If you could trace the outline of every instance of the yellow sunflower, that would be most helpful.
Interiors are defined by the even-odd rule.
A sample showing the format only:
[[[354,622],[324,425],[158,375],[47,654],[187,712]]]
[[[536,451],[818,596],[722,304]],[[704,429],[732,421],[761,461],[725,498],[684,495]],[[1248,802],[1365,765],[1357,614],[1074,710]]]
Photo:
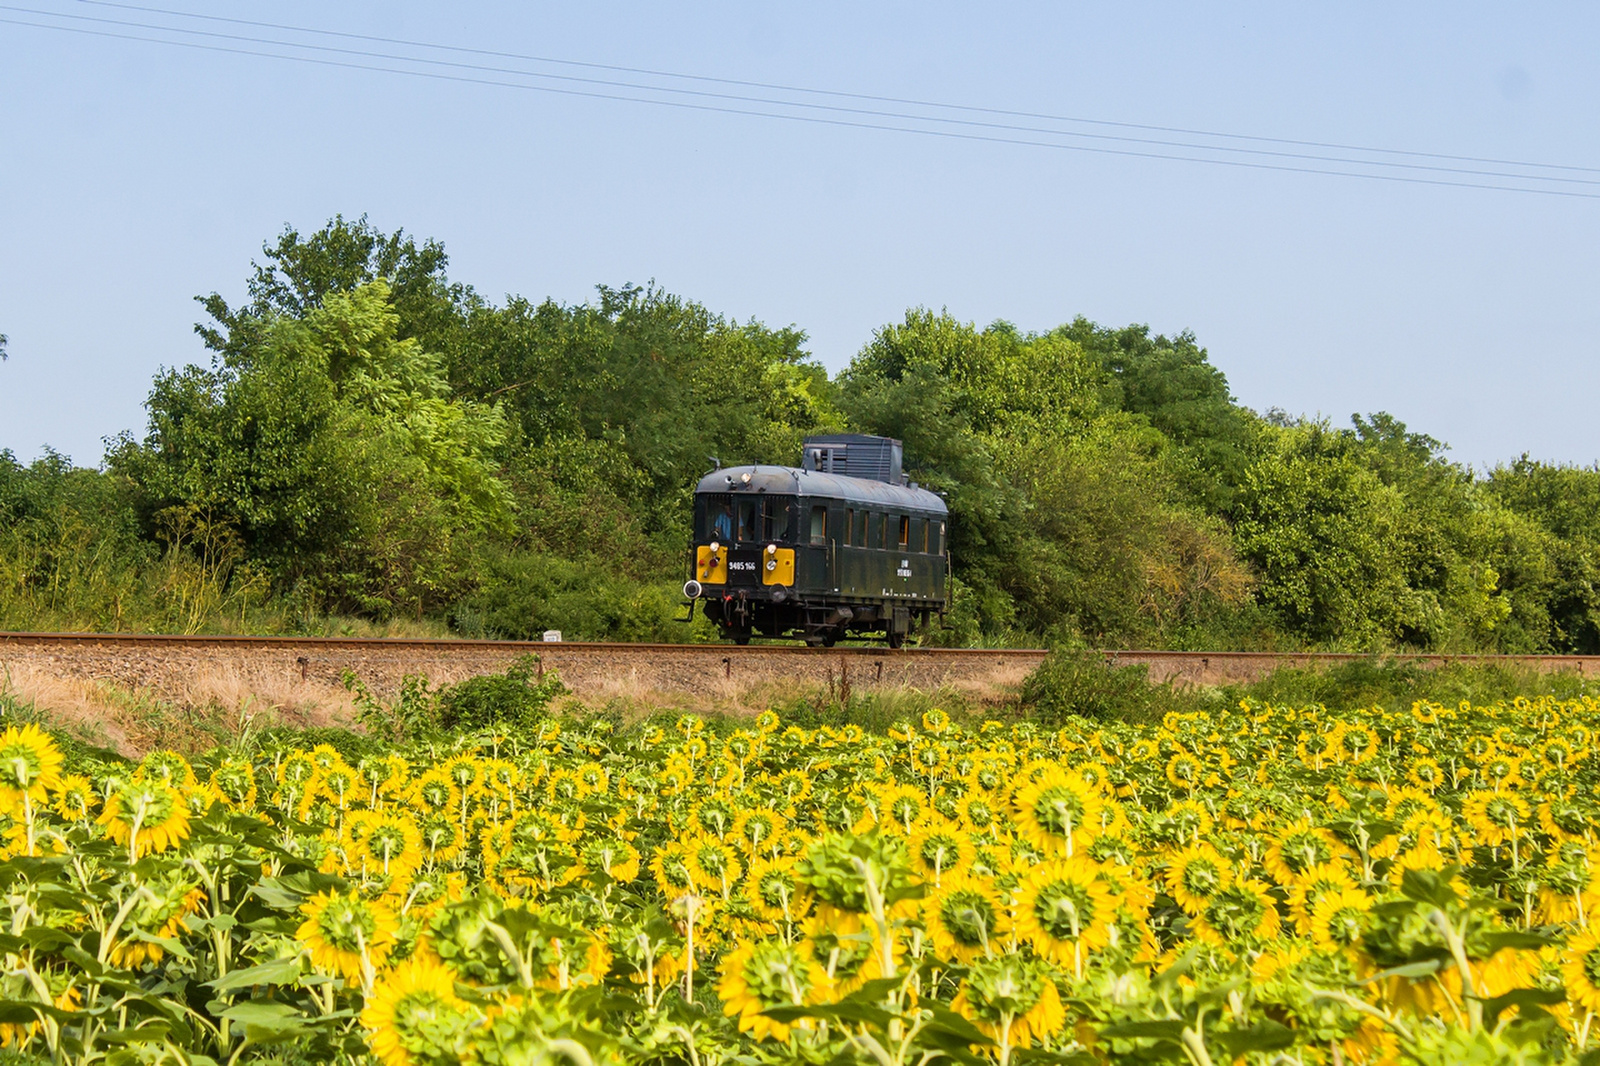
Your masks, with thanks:
[[[1117,904],[1097,864],[1083,855],[1043,863],[1026,876],[1018,887],[1014,927],[1019,938],[1029,941],[1038,956],[1080,969],[1087,954],[1108,943]]]
[[[351,985],[363,985],[384,962],[393,948],[397,923],[393,913],[385,902],[368,900],[353,894],[324,891],[302,905],[301,911],[306,917],[296,934],[309,953],[314,967],[341,976]]]
[[[402,962],[375,984],[360,1015],[360,1022],[370,1033],[371,1052],[387,1066],[411,1066],[415,1062],[432,1061],[435,1055],[420,1056],[414,1050],[419,1044],[435,1052],[449,1052],[449,1044],[441,1041],[448,1033],[463,1033],[470,1019],[467,1006],[454,992],[454,972],[431,957],[415,956]]]
[[[1290,913],[1303,932],[1309,930],[1312,911],[1323,897],[1354,886],[1356,882],[1342,862],[1336,862],[1312,867],[1296,878],[1289,888],[1287,901]]]
[[[909,851],[913,867],[926,881],[937,887],[945,877],[967,870],[974,858],[974,849],[970,837],[962,828],[938,815],[934,815],[918,825],[910,838]]]
[[[867,981],[883,975],[881,944],[871,921],[856,913],[841,911],[824,905],[804,923],[804,937],[799,947],[804,958],[816,966],[821,976],[819,983],[827,998],[836,1000],[858,989]],[[902,952],[903,945],[896,941],[890,947],[897,959]]]
[[[1268,885],[1254,879],[1241,879],[1213,897],[1193,920],[1192,929],[1197,938],[1214,947],[1236,950],[1245,945],[1272,939],[1279,931],[1281,921]]]
[[[1365,928],[1366,917],[1373,905],[1372,900],[1357,887],[1344,886],[1322,894],[1311,907],[1309,917],[1309,931],[1313,944],[1321,950],[1332,951],[1350,947],[1358,940]]]
[[[229,757],[220,761],[210,775],[209,784],[228,807],[236,810],[249,811],[254,809],[258,793],[258,785],[253,765],[248,759]]]
[[[689,852],[686,845],[679,841],[667,841],[657,848],[648,865],[652,875],[663,895],[668,899],[674,899],[695,888],[695,878],[689,867]]]
[[[1516,793],[1485,790],[1473,790],[1462,799],[1462,817],[1476,834],[1478,844],[1497,845],[1525,835],[1532,819],[1532,809],[1526,800]]]
[[[786,819],[776,811],[760,807],[743,809],[734,817],[732,835],[745,843],[754,855],[770,849],[773,839],[786,828]]]
[[[164,779],[136,779],[109,793],[102,812],[97,820],[115,843],[127,845],[138,856],[166,851],[187,839],[190,833],[190,810],[178,789]]]
[[[1168,893],[1187,914],[1196,915],[1216,893],[1231,885],[1235,879],[1232,865],[1209,844],[1200,844],[1189,847],[1172,858],[1164,877]]]
[[[1009,931],[1009,921],[1006,908],[989,881],[958,874],[946,878],[942,887],[924,899],[922,911],[923,920],[937,956],[950,962],[968,963],[992,953]]]
[[[119,930],[119,937],[107,955],[113,965],[132,969],[163,958],[166,947],[158,941],[175,939],[182,930],[183,919],[199,910],[206,897],[195,881],[188,879],[180,868],[157,876],[135,891],[135,898]]]
[[[0,735],[0,808],[21,810],[25,798],[35,804],[42,803],[49,792],[60,787],[63,756],[53,739],[36,726],[29,724],[19,728],[12,725]]]
[[[1600,934],[1591,928],[1571,938],[1565,948],[1565,957],[1561,965],[1561,972],[1569,1000],[1588,1011],[1600,1013]]]
[[[1348,857],[1354,854],[1328,830],[1314,825],[1308,819],[1302,819],[1282,829],[1261,858],[1266,869],[1279,884],[1289,884],[1310,868]]]
[[[54,810],[65,820],[71,822],[88,821],[99,801],[99,797],[88,778],[77,774],[62,775],[54,800]]]
[[[742,875],[742,865],[734,849],[717,838],[709,835],[697,835],[684,842],[687,868],[695,884],[704,891],[717,893],[724,899],[728,898],[734,885]]]
[[[1066,1022],[1066,1014],[1050,971],[1041,960],[1009,954],[975,963],[950,1004],[951,1008],[1001,1044],[1000,1061],[1007,1061],[1011,1048],[1026,1048],[1060,1030]]]
[[[757,860],[750,865],[744,884],[745,899],[758,916],[770,922],[796,922],[802,920],[810,910],[811,894],[796,883],[793,872],[795,859],[786,857],[773,860]]]
[[[724,1014],[736,1018],[739,1031],[750,1034],[755,1040],[787,1040],[792,1025],[808,1029],[809,1023],[805,1018],[793,1023],[785,1023],[766,1016],[763,1012],[774,1007],[801,1006],[813,1001],[823,981],[814,962],[804,957],[798,948],[778,941],[769,940],[742,944],[724,956],[717,992],[724,1005]]]
[[[1446,775],[1438,762],[1433,758],[1424,756],[1414,760],[1408,768],[1407,779],[1414,787],[1431,792],[1446,783]]]
[[[1192,791],[1200,784],[1203,773],[1203,768],[1198,758],[1190,752],[1180,750],[1171,756],[1165,767],[1165,778],[1173,787],[1187,791]]]
[[[988,833],[1001,827],[1003,814],[993,798],[987,791],[973,789],[956,801],[956,810],[963,824],[971,831],[977,833]]]
[[[1013,799],[1018,831],[1040,851],[1048,855],[1063,854],[1070,856],[1100,832],[1104,800],[1098,791],[1074,773],[1052,766],[1032,782],[1018,789]]]

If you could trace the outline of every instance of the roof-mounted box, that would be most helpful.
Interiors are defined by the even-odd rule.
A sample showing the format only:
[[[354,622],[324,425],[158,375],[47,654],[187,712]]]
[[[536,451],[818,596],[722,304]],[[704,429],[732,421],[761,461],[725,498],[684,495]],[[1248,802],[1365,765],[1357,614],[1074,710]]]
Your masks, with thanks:
[[[896,439],[860,434],[832,434],[804,438],[802,467],[806,470],[880,481],[895,485],[907,484],[902,469],[902,442]]]

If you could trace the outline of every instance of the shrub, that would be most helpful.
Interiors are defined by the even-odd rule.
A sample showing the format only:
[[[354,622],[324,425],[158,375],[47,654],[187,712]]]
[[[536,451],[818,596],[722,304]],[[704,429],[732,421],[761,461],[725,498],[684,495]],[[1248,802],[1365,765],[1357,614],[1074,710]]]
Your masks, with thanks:
[[[447,734],[492,727],[519,730],[530,729],[545,715],[552,699],[566,691],[555,671],[550,671],[535,679],[538,661],[535,656],[529,655],[521,658],[503,674],[474,677],[442,689],[437,695],[434,727]]]
[[[1111,666],[1100,653],[1060,648],[1051,651],[1044,661],[1024,681],[1020,695],[1022,705],[1045,724],[1058,724],[1072,716],[1101,720],[1145,720],[1159,714],[1175,696],[1170,684],[1152,685],[1145,665]]]

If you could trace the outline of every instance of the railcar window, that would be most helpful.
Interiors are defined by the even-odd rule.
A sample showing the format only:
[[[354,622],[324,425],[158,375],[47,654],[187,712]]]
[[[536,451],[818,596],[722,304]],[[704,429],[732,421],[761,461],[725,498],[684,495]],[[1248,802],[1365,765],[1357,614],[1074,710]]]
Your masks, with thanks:
[[[763,515],[764,540],[783,542],[790,540],[790,499],[778,497],[767,497],[762,501]]]
[[[815,545],[822,545],[826,543],[827,523],[827,510],[825,506],[813,506],[810,518],[810,544]]]
[[[945,543],[946,523],[940,522],[938,528],[938,533],[936,541],[935,549],[937,553],[943,554],[945,547]]]
[[[757,535],[756,522],[756,500],[745,499],[737,501],[736,510],[736,539],[741,542],[755,541]]]
[[[854,509],[847,509],[845,513],[845,521],[843,535],[843,540],[846,547],[852,545],[855,526],[855,513]]]
[[[923,553],[927,552],[928,523],[926,519],[918,518],[914,520],[911,535],[911,549],[916,552]]]
[[[869,522],[869,512],[863,511],[859,513],[859,520],[858,535],[855,542],[864,547],[869,544],[868,536]]]
[[[908,548],[910,541],[910,528],[911,520],[909,516],[901,515],[899,519],[898,542],[899,547],[904,548]]]
[[[705,535],[710,539],[726,542],[732,539],[733,526],[732,503],[726,496],[721,498],[713,498],[707,501],[707,517]]]

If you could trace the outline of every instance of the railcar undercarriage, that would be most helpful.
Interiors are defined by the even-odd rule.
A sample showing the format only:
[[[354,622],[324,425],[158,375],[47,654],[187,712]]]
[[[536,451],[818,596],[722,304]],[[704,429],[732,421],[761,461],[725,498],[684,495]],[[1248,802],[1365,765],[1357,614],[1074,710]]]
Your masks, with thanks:
[[[801,636],[809,646],[831,647],[843,639],[885,640],[891,648],[901,647],[915,625],[926,627],[936,612],[932,606],[886,603],[818,604],[751,597],[737,592],[707,595],[702,601],[706,617],[718,626],[724,638],[740,645],[748,644],[754,635],[775,638]]]

